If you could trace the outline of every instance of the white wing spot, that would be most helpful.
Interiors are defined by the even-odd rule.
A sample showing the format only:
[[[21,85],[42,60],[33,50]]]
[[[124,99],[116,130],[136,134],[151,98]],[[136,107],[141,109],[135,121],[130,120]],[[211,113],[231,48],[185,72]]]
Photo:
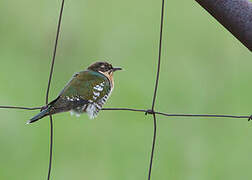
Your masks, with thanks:
[[[104,88],[100,85],[97,85],[93,88],[98,91],[102,91],[103,89]]]
[[[98,96],[96,97],[100,96],[100,92],[93,92],[94,96]]]

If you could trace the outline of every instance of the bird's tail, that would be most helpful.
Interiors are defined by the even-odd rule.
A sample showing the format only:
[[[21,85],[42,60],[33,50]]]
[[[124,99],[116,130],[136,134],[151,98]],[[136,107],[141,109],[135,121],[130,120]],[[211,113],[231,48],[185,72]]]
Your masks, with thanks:
[[[33,123],[37,121],[50,114],[51,106],[49,106],[41,109],[43,110],[28,121],[27,120],[27,124]]]

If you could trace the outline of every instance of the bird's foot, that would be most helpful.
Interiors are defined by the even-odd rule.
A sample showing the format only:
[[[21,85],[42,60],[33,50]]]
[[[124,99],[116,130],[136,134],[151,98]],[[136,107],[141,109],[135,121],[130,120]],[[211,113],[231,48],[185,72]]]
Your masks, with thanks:
[[[252,115],[250,115],[248,119],[248,121],[252,120]]]

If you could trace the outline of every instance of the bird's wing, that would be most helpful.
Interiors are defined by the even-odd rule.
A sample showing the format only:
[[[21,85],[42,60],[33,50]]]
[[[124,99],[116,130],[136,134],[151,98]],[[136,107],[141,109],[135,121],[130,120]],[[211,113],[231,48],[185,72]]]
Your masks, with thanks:
[[[97,72],[89,71],[81,71],[73,76],[72,78],[61,92],[59,96],[63,96],[71,98],[72,97],[80,97],[86,100],[90,100],[92,102],[97,102],[102,98],[107,95],[108,95],[111,89],[109,80],[104,75]]]

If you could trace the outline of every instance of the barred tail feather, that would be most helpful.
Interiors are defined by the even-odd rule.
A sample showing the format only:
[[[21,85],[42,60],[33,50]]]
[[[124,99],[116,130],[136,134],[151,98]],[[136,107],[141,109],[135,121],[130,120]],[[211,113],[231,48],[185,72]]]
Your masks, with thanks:
[[[48,115],[49,115],[50,109],[51,109],[50,106],[49,107],[43,110],[38,114],[36,115],[27,122],[27,124],[33,123],[39,120]]]

